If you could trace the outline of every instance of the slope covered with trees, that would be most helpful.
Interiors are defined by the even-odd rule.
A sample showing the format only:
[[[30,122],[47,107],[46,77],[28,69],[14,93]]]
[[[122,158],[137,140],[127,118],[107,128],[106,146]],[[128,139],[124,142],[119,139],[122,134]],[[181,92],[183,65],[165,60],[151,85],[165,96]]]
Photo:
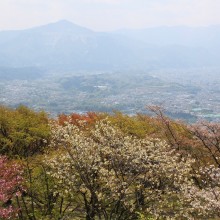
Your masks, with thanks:
[[[118,112],[110,114],[92,112],[82,115],[77,114],[65,115],[60,115],[55,119],[51,119],[43,112],[35,112],[23,106],[14,110],[5,107],[1,107],[0,129],[1,133],[0,140],[0,219],[37,219],[85,219],[89,220],[102,219],[106,220],[117,219],[218,219],[220,215],[220,161],[219,157],[220,151],[220,124],[201,122],[192,125],[188,125],[178,121],[174,121],[165,116],[159,107],[151,107],[151,111],[155,112],[154,117],[140,114],[131,117]]]

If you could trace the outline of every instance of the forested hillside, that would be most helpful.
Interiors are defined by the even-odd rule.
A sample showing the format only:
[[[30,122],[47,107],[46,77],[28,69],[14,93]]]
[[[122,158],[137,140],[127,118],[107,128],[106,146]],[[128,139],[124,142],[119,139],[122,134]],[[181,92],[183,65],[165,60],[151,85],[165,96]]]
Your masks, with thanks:
[[[139,220],[174,219],[220,219],[220,213],[220,124],[203,121],[189,125],[179,121],[172,120],[165,116],[161,109],[157,107],[150,107],[150,111],[154,113],[152,117],[142,114],[130,116],[117,112],[110,113],[112,114],[92,112],[83,115],[74,113],[68,115],[62,114],[53,119],[44,112],[36,112],[23,106],[13,109],[1,106],[0,111],[0,219],[38,220],[79,219],[93,220],[98,219],[104,220],[135,219]]]

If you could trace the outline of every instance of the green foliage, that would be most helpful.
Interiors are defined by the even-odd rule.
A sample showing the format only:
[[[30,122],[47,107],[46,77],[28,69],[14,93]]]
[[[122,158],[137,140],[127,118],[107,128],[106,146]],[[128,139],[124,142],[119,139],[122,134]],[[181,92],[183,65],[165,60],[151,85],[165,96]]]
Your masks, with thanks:
[[[135,136],[141,138],[147,137],[145,136],[148,135],[149,135],[157,131],[155,126],[153,126],[153,120],[146,116],[139,114],[135,116],[129,116],[121,113],[121,112],[116,111],[115,110],[114,115],[108,115],[109,121],[113,123],[112,124],[118,127],[122,131],[126,134]]]
[[[137,212],[138,218],[138,220],[154,220],[156,219],[151,216],[152,215],[147,215],[140,212]]]
[[[47,115],[43,112],[35,112],[27,108],[28,107],[21,106],[14,110],[12,109],[1,106],[0,109],[0,154],[4,154],[10,156],[26,157],[43,151],[44,148],[49,140],[50,132]]]
[[[68,203],[60,194],[55,192],[56,190],[55,183],[51,177],[47,173],[49,168],[42,162],[43,160],[42,156],[38,156],[34,158],[28,158],[23,161],[23,166],[25,169],[25,189],[26,187],[25,193],[23,193],[21,197],[17,199],[18,208],[20,209],[19,215],[19,219],[25,220],[28,219],[43,219],[41,220],[50,219],[62,219],[63,213],[63,207]]]

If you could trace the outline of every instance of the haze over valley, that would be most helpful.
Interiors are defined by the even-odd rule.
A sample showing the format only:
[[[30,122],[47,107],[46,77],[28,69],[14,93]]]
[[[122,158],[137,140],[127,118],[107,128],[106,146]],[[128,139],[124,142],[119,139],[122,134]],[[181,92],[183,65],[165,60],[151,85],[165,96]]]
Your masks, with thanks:
[[[202,118],[219,121],[220,113],[219,87],[220,83],[220,53],[220,26],[194,27],[179,26],[171,27],[160,27],[141,29],[124,29],[108,32],[97,32],[65,20],[24,30],[6,31],[0,31],[0,103],[14,107],[23,104],[38,110],[44,109],[53,115],[64,112],[108,111],[117,110],[130,114],[138,112],[146,112],[146,106],[151,105],[163,106],[171,117],[192,121]]]

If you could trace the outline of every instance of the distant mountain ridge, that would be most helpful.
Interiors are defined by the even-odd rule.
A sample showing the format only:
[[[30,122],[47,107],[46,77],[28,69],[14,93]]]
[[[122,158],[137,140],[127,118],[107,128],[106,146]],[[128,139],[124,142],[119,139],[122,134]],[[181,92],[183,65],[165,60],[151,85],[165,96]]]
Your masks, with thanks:
[[[220,26],[203,27],[199,28],[177,27],[167,27],[149,28],[141,30],[124,30],[108,33],[96,32],[64,20],[57,22],[24,30],[8,31],[0,31],[0,66],[13,68],[34,67],[41,68],[52,71],[94,70],[106,70],[127,69],[132,68],[143,69],[151,67],[186,67],[209,66],[219,66],[220,36]]]
[[[60,20],[60,21],[48,24],[42,26],[36,27],[29,29],[26,30],[30,30],[41,31],[54,32],[58,32],[62,31],[71,33],[84,34],[92,33],[95,32],[89,29],[83,27],[73,23],[67,20]]]

